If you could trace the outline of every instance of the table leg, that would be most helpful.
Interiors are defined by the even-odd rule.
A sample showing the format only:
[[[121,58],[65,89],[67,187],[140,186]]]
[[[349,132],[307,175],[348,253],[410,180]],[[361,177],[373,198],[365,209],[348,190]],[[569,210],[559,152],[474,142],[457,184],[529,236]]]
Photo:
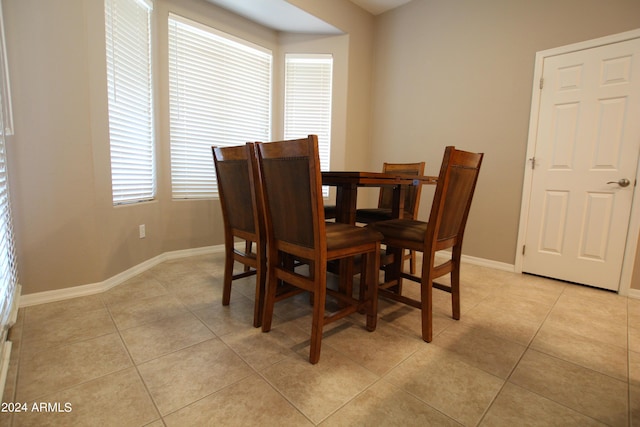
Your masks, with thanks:
[[[403,265],[403,258],[402,260],[403,251],[401,248],[387,247],[387,253],[393,254],[393,262],[385,266],[384,271],[384,283],[389,283],[393,281],[398,282],[394,285],[387,289],[398,294],[402,294],[402,280],[401,273]]]
[[[393,195],[392,212],[392,218],[402,218],[404,214],[404,205],[406,190],[406,185],[398,185],[394,187]]]
[[[336,196],[336,220],[343,223],[355,225],[357,200],[357,185],[342,185],[337,187]]]
[[[336,221],[354,225],[356,217],[357,195],[357,186],[346,184],[337,187],[336,200]],[[353,258],[349,258],[339,261],[339,290],[347,295],[352,296],[353,286],[353,275],[354,265]]]

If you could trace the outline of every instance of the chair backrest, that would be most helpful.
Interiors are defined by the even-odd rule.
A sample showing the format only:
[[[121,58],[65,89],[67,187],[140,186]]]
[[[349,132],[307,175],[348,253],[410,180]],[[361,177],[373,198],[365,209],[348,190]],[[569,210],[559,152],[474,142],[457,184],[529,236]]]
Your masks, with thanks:
[[[229,147],[212,147],[218,185],[218,191],[222,210],[225,229],[225,234],[250,239],[265,236],[263,207],[254,143],[249,143],[245,145]]]
[[[317,135],[310,135],[306,138],[257,144],[257,152],[263,191],[267,224],[267,239],[270,250],[281,250],[308,259],[316,259],[321,253],[326,252],[326,239],[320,237],[325,235],[325,229],[318,144]]]
[[[428,224],[426,240],[432,247],[434,251],[461,245],[465,227],[484,153],[474,153],[458,150],[453,146],[446,147],[439,175]]]
[[[419,176],[424,175],[425,162],[413,163],[385,163],[383,165],[383,172],[388,173],[396,173],[406,175],[412,175]],[[405,192],[404,211],[412,213],[412,218],[416,218],[417,216],[421,191],[422,186],[409,186]],[[393,204],[393,188],[382,187],[379,196],[378,208],[392,209]]]

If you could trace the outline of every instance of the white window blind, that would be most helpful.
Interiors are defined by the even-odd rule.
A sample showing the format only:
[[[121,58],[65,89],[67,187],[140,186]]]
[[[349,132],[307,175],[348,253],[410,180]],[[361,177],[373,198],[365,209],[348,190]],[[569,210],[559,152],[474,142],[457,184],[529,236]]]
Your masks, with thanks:
[[[217,196],[217,186],[211,150],[211,145],[220,146],[238,145],[253,141],[270,141],[272,53],[267,50],[175,15],[169,15],[169,73],[172,198],[209,198]]]
[[[0,316],[1,334],[0,349],[6,337],[8,327],[11,326],[11,313],[14,295],[17,284],[17,272],[10,203],[4,131],[0,131]]]
[[[3,116],[2,124],[4,128],[4,135],[13,135],[13,120],[11,104],[11,99],[9,77],[4,30],[4,21],[2,9],[2,2],[0,1],[0,78],[2,81],[0,85],[1,108],[2,118]]]
[[[285,59],[285,95],[284,118],[284,139],[291,139],[304,137],[310,134],[314,134],[318,136],[321,170],[329,170],[330,162],[332,98],[332,81],[333,59],[331,55],[321,54],[286,54]]]
[[[151,54],[151,19],[152,3],[145,0],[105,0],[105,17],[110,144],[113,204],[119,204],[150,200],[155,197],[154,135]]]
[[[11,130],[9,126],[3,125],[0,129],[0,335],[0,358],[4,358],[8,352],[5,343],[9,327],[14,323],[17,310],[14,299],[18,285],[17,280],[17,271],[10,202],[7,164],[5,138],[6,133]],[[0,78],[0,123],[6,124],[4,114],[7,110],[8,94],[9,94],[8,79]],[[5,57],[4,33],[0,33],[0,56]],[[6,378],[5,371],[2,371],[2,379]],[[7,63],[2,63],[5,68]],[[5,382],[0,382],[3,387]],[[0,25],[2,19],[0,13]],[[2,369],[7,368],[3,364]]]

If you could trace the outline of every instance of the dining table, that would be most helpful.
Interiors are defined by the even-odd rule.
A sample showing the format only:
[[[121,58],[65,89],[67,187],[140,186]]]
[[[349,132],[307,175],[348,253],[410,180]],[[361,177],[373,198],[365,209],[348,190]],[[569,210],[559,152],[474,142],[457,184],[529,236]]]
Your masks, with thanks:
[[[405,193],[408,186],[427,185],[435,185],[437,181],[437,176],[420,176],[395,173],[356,171],[322,171],[322,185],[336,187],[336,221],[349,224],[356,225],[357,197],[358,187],[393,187],[392,218],[402,218],[404,214],[404,205]],[[340,262],[339,271],[340,290],[351,295],[353,283],[353,259],[346,259]]]

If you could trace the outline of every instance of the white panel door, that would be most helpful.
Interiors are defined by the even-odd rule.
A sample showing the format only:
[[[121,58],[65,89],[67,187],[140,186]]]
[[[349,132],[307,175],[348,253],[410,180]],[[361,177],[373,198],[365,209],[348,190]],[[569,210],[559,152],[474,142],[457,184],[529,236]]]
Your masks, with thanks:
[[[613,290],[618,289],[630,216],[640,144],[640,39],[627,41],[545,58],[534,159],[528,167],[533,167],[528,219],[522,271]]]

